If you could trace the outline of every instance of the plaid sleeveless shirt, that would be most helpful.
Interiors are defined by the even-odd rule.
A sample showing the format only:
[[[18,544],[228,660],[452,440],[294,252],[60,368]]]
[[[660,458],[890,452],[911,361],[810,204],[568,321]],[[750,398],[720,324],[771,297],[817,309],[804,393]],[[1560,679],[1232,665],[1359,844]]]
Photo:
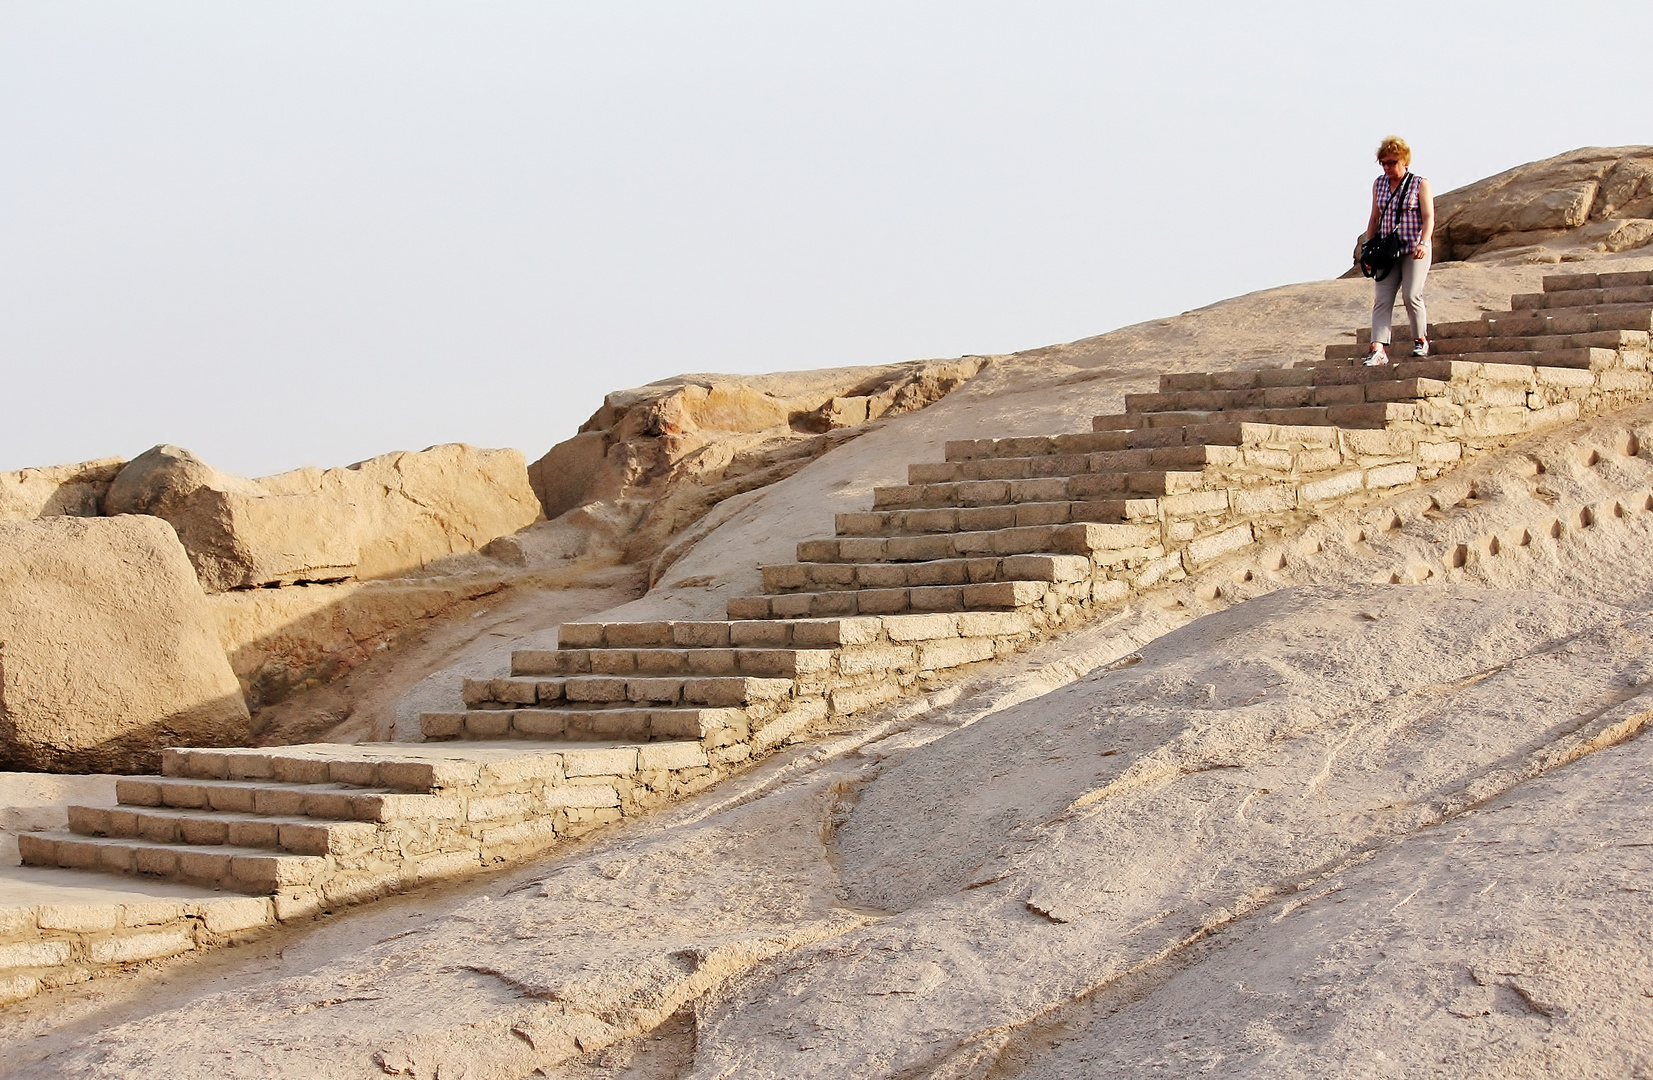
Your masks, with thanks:
[[[1412,178],[1409,184],[1404,175],[1401,182],[1408,187],[1405,197],[1394,198],[1396,189],[1391,189],[1386,176],[1379,176],[1374,183],[1373,193],[1380,211],[1378,235],[1383,236],[1391,232],[1397,232],[1410,249],[1414,249],[1424,239],[1420,201],[1420,189],[1423,178],[1408,173]]]

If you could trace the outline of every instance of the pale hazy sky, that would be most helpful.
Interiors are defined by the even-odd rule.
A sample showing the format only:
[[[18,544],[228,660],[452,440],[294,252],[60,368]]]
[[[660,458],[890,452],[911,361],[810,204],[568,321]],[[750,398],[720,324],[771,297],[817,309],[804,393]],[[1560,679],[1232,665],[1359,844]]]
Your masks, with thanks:
[[[1637,2],[1227,3],[715,2],[309,2],[0,0],[0,470],[183,445],[223,468],[253,476],[447,441],[519,447],[532,458],[573,433],[608,391],[687,371],[761,372],[1006,351],[1070,340],[1252,290],[1339,273],[1365,217],[1376,142],[1400,132],[1439,191],[1575,146],[1653,143],[1653,99],[1645,57],[1653,4]]]

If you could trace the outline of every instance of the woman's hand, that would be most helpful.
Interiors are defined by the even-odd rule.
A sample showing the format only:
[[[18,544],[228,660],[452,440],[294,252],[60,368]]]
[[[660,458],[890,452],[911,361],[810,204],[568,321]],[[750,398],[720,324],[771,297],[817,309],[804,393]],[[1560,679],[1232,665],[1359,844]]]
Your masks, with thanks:
[[[1418,244],[1414,252],[1413,256],[1415,260],[1422,260],[1428,255],[1430,248],[1430,241],[1426,239]]]

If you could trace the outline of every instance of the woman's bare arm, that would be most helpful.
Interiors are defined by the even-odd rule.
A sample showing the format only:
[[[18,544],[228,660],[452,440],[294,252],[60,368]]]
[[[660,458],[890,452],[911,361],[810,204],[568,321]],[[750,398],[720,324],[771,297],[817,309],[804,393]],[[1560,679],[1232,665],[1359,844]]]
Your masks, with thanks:
[[[1414,259],[1422,259],[1430,252],[1435,217],[1431,185],[1426,179],[1419,179],[1419,203],[1422,237],[1414,252]]]

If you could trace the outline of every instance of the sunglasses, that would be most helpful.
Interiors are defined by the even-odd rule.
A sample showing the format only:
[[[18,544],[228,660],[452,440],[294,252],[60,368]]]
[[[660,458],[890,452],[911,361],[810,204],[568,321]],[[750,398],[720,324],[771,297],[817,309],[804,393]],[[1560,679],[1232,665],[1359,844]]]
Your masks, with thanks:
[[[1380,159],[1379,164],[1385,167],[1394,166],[1398,165],[1399,163],[1398,159]]]

